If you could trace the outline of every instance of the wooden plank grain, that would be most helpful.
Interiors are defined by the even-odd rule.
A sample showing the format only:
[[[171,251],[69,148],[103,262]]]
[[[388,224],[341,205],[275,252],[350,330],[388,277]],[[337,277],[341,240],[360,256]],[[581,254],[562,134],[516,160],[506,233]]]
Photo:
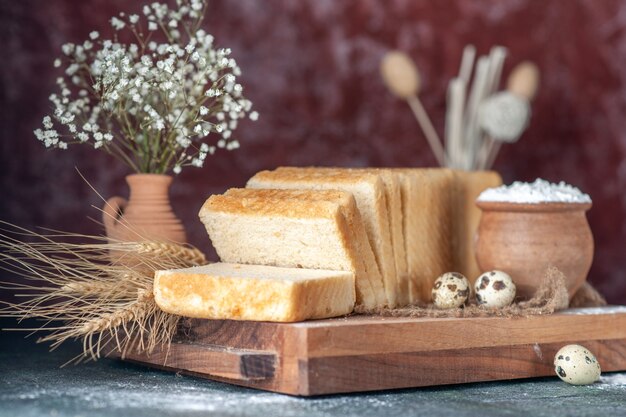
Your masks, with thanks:
[[[586,340],[611,339],[626,339],[626,312],[613,314],[593,315],[556,314],[543,316],[532,316],[525,318],[506,318],[502,317],[433,319],[412,319],[408,318],[385,320],[363,318],[359,320],[336,322],[326,326],[315,325],[308,328],[307,340],[308,346],[307,357],[316,357],[371,353],[388,353],[412,351],[427,351],[482,347],[507,346],[512,344],[563,343],[578,339],[580,334],[585,334]]]
[[[342,393],[429,386],[487,381],[506,380],[555,375],[552,362],[555,354],[563,345],[559,343],[517,345],[505,347],[486,347],[467,349],[442,350],[429,352],[412,352],[312,358],[307,361],[306,370],[309,380],[306,392],[300,393],[307,396]],[[626,340],[610,340],[608,341],[579,341],[595,352],[604,371],[614,371],[626,369]]]
[[[604,371],[626,370],[626,307],[573,310],[556,314],[523,318],[398,318],[358,316],[298,323],[278,323],[195,320],[180,334],[166,358],[162,353],[150,356],[132,356],[127,359],[145,364],[248,387],[303,396],[522,378],[553,375],[552,360],[557,350],[565,344],[578,343],[585,345],[598,357]]]

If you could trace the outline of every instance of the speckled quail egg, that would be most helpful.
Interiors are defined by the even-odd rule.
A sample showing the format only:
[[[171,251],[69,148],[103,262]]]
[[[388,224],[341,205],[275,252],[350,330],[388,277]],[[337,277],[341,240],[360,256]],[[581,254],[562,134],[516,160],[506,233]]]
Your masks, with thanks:
[[[458,308],[466,302],[470,293],[470,283],[462,274],[455,272],[449,272],[440,276],[435,282],[432,291],[432,299],[434,304],[437,308],[444,309]]]
[[[594,355],[586,347],[576,344],[567,345],[562,348],[556,353],[554,361],[555,371],[561,380],[573,385],[586,385],[591,384],[600,379],[601,370],[600,365]]]
[[[475,280],[474,287],[477,304],[482,306],[494,308],[501,308],[510,305],[514,299],[516,294],[516,287],[510,276],[504,272],[495,270],[483,273]]]

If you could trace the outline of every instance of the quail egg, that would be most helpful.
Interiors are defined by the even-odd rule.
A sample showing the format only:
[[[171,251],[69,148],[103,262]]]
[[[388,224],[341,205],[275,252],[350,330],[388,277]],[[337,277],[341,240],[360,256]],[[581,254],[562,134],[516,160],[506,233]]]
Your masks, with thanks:
[[[510,276],[504,272],[495,270],[483,273],[475,280],[474,287],[477,304],[487,307],[496,308],[501,308],[510,305],[514,299],[516,294],[516,287]]]
[[[432,291],[432,299],[435,306],[441,309],[446,309],[457,308],[465,304],[470,294],[470,283],[462,274],[455,272],[449,272],[438,277],[434,284]]]
[[[562,348],[556,353],[554,361],[555,371],[561,380],[573,385],[589,385],[600,379],[601,368],[595,356],[585,347],[577,344],[571,345],[567,345]]]

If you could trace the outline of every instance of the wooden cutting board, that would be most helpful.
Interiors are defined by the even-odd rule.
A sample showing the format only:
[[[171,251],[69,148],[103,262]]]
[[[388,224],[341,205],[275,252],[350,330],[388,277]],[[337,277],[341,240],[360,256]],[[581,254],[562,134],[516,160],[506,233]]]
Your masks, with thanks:
[[[565,344],[582,343],[596,355],[604,371],[626,370],[626,305],[590,309],[573,309],[551,315],[522,318],[397,318],[364,316],[293,323],[282,323],[194,320],[187,334],[178,336],[168,352],[157,352],[150,356],[130,355],[125,359],[154,367],[249,387],[289,394],[304,396],[513,379],[554,375],[552,362],[556,351]]]

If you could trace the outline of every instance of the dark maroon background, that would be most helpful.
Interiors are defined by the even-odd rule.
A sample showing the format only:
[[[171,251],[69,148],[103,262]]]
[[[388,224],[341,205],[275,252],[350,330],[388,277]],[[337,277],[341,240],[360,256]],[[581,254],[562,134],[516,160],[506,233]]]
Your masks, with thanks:
[[[423,77],[422,101],[441,133],[443,125],[447,82],[457,71],[463,45],[473,42],[483,54],[494,44],[505,45],[510,51],[504,74],[524,58],[536,61],[542,72],[542,85],[534,106],[533,123],[518,144],[504,148],[496,166],[507,182],[542,177],[553,181],[564,180],[591,194],[595,206],[588,215],[598,246],[590,280],[613,302],[626,303],[625,213],[626,165],[623,155],[626,144],[626,3],[618,1],[501,0],[436,1],[212,0],[205,26],[220,46],[229,46],[243,69],[242,84],[262,117],[256,124],[245,122],[236,133],[243,147],[235,153],[218,153],[201,169],[188,168],[177,179],[171,193],[175,208],[187,226],[191,242],[208,251],[209,241],[195,214],[208,195],[242,184],[256,171],[281,165],[392,166],[433,166],[434,160],[407,105],[389,96],[378,75],[379,58],[389,49],[397,48],[408,52],[417,62]],[[53,60],[64,42],[82,42],[92,29],[110,35],[109,17],[121,11],[139,12],[142,3],[119,0],[0,0],[0,79],[0,218],[29,228],[44,226],[91,234],[101,233],[101,229],[86,217],[99,215],[90,205],[101,206],[100,200],[74,171],[76,166],[103,196],[126,193],[124,167],[90,148],[77,146],[67,151],[46,151],[31,133],[51,109],[47,99],[54,86]]]

